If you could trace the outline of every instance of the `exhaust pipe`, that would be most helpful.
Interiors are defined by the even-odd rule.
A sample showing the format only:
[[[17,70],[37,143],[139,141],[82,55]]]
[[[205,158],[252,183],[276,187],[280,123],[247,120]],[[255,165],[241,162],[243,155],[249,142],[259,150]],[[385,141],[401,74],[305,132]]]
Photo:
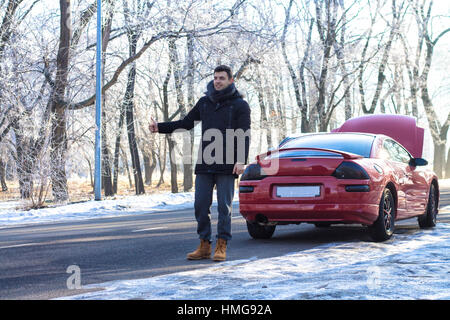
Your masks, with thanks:
[[[268,220],[266,216],[262,214],[257,214],[255,218],[257,223],[265,225],[266,223],[267,225]]]
[[[265,215],[261,214],[257,214],[255,218],[256,223],[262,226],[272,226],[277,225],[277,222],[269,222],[268,219]]]

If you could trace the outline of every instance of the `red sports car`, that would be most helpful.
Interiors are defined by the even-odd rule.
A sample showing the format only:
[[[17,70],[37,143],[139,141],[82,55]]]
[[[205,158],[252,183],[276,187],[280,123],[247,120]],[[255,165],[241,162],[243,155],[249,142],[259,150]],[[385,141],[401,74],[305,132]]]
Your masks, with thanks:
[[[254,238],[269,238],[273,235],[276,225],[307,223],[313,223],[317,226],[327,226],[338,223],[363,224],[367,227],[374,241],[385,241],[393,235],[396,220],[418,217],[420,228],[435,227],[439,198],[439,186],[437,176],[431,171],[426,169],[427,161],[422,158],[422,151],[424,130],[416,125],[415,119],[407,116],[391,115],[371,115],[348,120],[338,129],[330,133],[307,134],[296,137],[288,137],[280,143],[279,148],[256,157],[256,161],[248,166],[242,175],[239,185],[240,212],[246,220],[249,234]]]

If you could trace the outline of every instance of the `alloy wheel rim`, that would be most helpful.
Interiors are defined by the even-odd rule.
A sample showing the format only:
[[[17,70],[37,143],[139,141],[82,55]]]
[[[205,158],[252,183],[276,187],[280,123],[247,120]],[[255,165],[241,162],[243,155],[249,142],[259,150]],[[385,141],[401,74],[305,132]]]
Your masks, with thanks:
[[[383,210],[384,226],[387,233],[391,233],[392,231],[392,204],[389,197],[390,196],[386,196],[384,201]]]

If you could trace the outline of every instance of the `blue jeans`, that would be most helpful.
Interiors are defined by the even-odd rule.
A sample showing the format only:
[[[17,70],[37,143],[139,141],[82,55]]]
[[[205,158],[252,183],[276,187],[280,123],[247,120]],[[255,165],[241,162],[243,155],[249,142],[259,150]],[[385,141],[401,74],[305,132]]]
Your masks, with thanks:
[[[211,212],[210,210],[213,198],[213,194],[214,186],[216,186],[217,192],[218,213],[217,236],[215,237],[227,240],[231,240],[231,225],[232,203],[234,192],[235,177],[233,175],[225,174],[197,174],[195,181],[195,201],[194,205],[195,211],[195,216],[198,224],[197,231],[200,239],[211,240]]]

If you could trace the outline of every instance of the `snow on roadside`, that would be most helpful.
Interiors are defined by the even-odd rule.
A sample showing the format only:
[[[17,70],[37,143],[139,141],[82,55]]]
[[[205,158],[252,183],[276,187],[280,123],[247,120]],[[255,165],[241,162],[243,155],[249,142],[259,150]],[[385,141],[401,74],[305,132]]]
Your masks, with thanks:
[[[27,210],[18,209],[22,203],[9,201],[5,202],[0,202],[0,227],[22,224],[59,222],[80,220],[98,218],[106,218],[137,214],[145,214],[167,210],[175,210],[193,208],[194,196],[194,192],[177,193],[175,194],[167,192],[145,195],[124,197],[112,200],[105,200],[97,201],[93,200],[53,207],[37,209]],[[213,199],[213,204],[216,203],[216,192],[214,192]],[[237,192],[234,197],[234,202],[239,201]]]
[[[397,234],[389,241],[382,243],[363,242],[331,243],[312,249],[276,257],[263,259],[252,258],[245,260],[224,262],[208,268],[153,277],[145,279],[117,281],[85,286],[82,289],[105,289],[63,298],[79,300],[99,299],[159,299],[163,300],[180,299],[196,300],[201,299],[347,299],[450,299],[450,225],[442,223],[433,229],[425,230],[419,229],[412,234]]]
[[[94,200],[60,206],[29,210],[25,210],[15,209],[21,204],[17,202],[4,202],[0,203],[0,226],[7,226],[21,224],[48,222],[58,222],[118,216],[155,212],[163,210],[173,210],[187,208],[191,208],[194,200],[194,193],[192,192],[174,194],[170,193],[165,193],[126,197],[112,200],[106,200],[96,201]]]

